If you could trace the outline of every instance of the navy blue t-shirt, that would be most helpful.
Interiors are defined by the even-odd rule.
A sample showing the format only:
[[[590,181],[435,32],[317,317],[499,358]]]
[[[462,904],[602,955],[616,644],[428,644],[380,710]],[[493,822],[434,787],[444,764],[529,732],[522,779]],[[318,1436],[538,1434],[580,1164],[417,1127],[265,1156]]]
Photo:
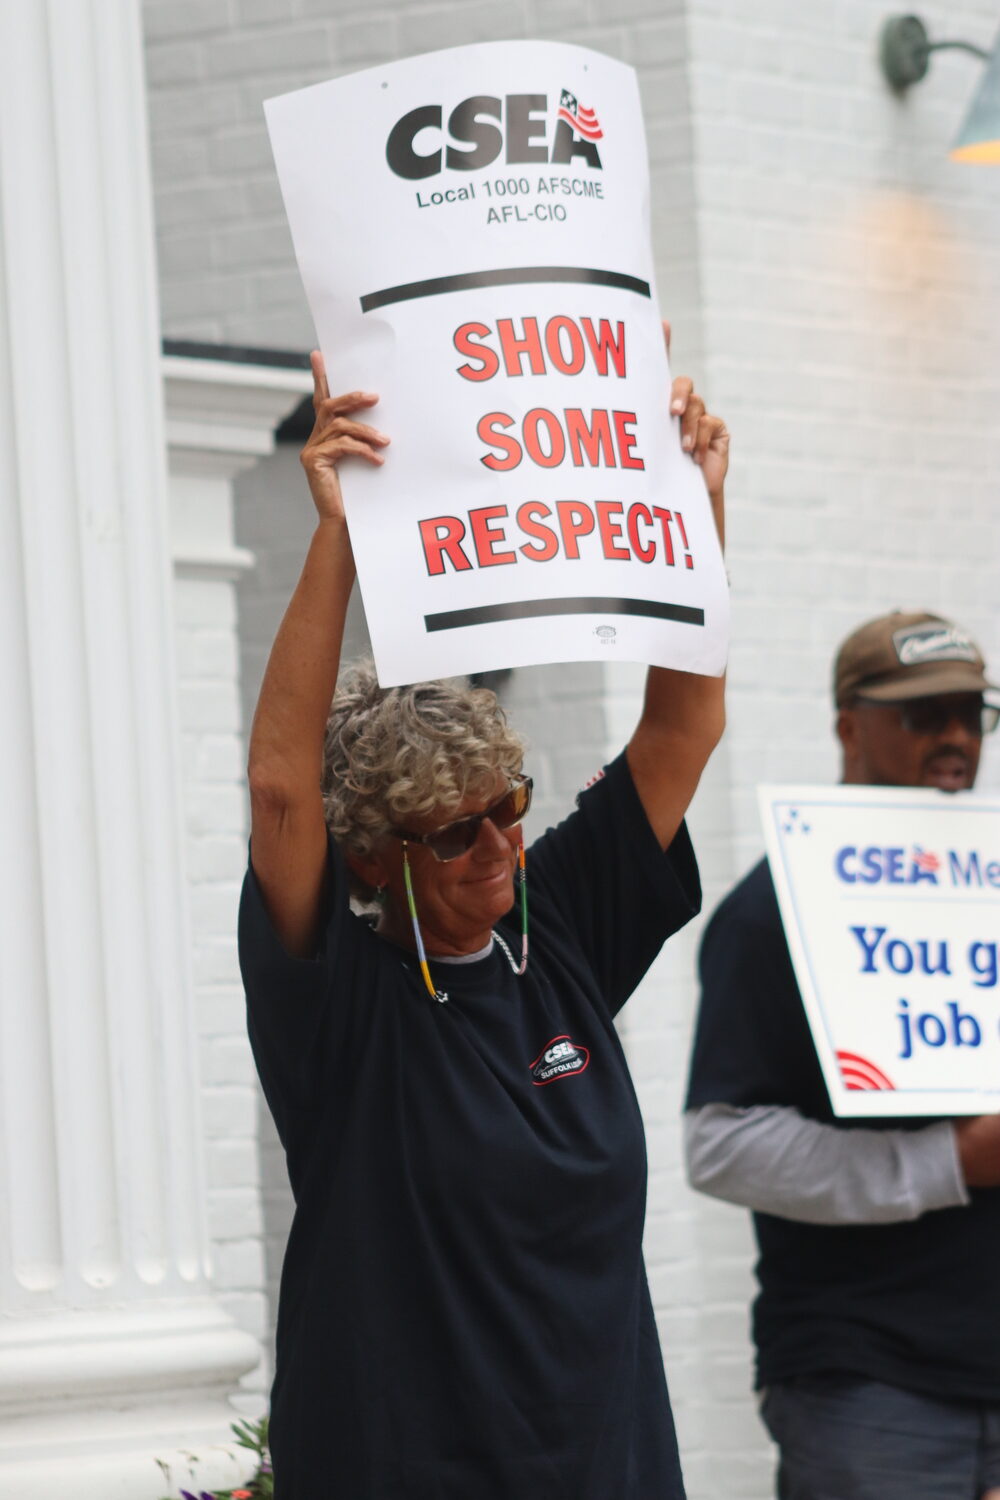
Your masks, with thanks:
[[[815,1225],[764,1213],[753,1215],[760,1256],[757,1269],[760,1291],[754,1310],[758,1386],[805,1375],[846,1372],[934,1396],[997,1403],[1000,1394],[1000,1188],[972,1190],[970,1205],[927,1212],[917,1220],[877,1225]],[[838,1119],[834,1116],[792,966],[767,860],[757,865],[722,902],[706,928],[701,951],[702,996],[693,1051],[687,1108],[722,1102],[742,1109],[761,1104],[792,1107],[808,1118],[839,1128],[919,1128],[926,1120]]]
[[[684,1493],[642,1253],[646,1168],[642,1122],[613,1019],[670,934],[697,912],[701,895],[694,855],[683,827],[665,856],[650,829],[623,756],[618,758],[560,826],[542,836],[527,853],[531,956],[526,974],[516,977],[498,946],[474,963],[431,966],[446,1005],[429,997],[413,956],[379,938],[349,910],[346,873],[335,849],[330,854],[331,899],[320,957],[307,961],[288,958],[273,932],[252,870],[246,878],[240,917],[240,949],[254,1056],[285,1150],[296,1206],[282,1277],[271,1429],[277,1500],[672,1500]],[[516,910],[499,925],[515,954],[521,940]]]

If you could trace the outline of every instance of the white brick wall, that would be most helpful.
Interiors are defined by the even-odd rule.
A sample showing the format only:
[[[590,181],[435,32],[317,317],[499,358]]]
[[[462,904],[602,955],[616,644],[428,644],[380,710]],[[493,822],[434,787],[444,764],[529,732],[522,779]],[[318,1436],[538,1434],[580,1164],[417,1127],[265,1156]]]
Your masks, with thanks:
[[[679,0],[620,0],[612,23],[588,0],[519,0],[499,8],[488,0],[394,0],[368,8],[363,16],[341,0],[145,0],[146,51],[164,330],[168,335],[261,346],[308,347],[312,339],[311,321],[297,277],[263,121],[262,101],[273,95],[416,51],[516,35],[563,38],[601,49],[639,66],[650,125],[658,232],[671,243],[670,263],[677,266],[679,331],[694,307],[697,278],[690,212],[691,194],[665,191],[677,176],[691,176],[684,56],[684,18]]]
[[[934,60],[930,78],[903,104],[883,86],[874,58],[882,7],[864,2],[805,7],[779,0],[747,7],[736,0],[691,0],[688,9],[697,230],[707,389],[734,432],[734,462],[729,491],[729,557],[734,599],[727,747],[735,869],[745,870],[762,852],[753,788],[762,780],[831,780],[838,774],[829,695],[830,660],[840,638],[860,620],[895,606],[939,609],[971,626],[1000,670],[1000,640],[992,597],[1000,544],[997,404],[1000,352],[994,333],[1000,317],[1000,176],[950,164],[944,152],[979,73],[977,63],[947,54]],[[765,1493],[738,1386],[747,1359],[745,1289],[751,1252],[741,1215],[722,1207],[697,1210],[693,1234],[704,1270],[697,1376],[689,1417],[704,1421],[709,1446],[703,1469],[698,1425],[683,1417],[699,1475],[727,1494]],[[931,33],[991,42],[996,7],[982,4],[922,8]],[[996,751],[985,757],[982,783],[995,786],[1000,772]]]
[[[239,1325],[266,1344],[268,1323],[264,1284],[264,1236],[258,1155],[257,1084],[245,1031],[245,1009],[236,956],[235,927],[241,877],[246,858],[245,753],[239,696],[235,593],[231,582],[180,575],[175,581],[176,656],[179,688],[183,796],[200,1074],[200,1103],[205,1140],[205,1172],[214,1287],[219,1301]],[[239,1404],[256,1417],[265,1406],[268,1365],[244,1378]]]
[[[747,8],[733,0],[695,0],[689,5],[694,150],[699,163],[697,211],[708,377],[713,400],[735,429],[729,544],[735,608],[730,707],[738,863],[745,867],[760,847],[751,788],[761,779],[826,779],[835,773],[827,689],[830,657],[839,638],[860,619],[896,605],[932,607],[961,618],[1000,662],[1000,641],[992,599],[1000,530],[997,515],[1000,445],[995,417],[1000,371],[1000,348],[994,335],[1000,308],[1000,176],[949,162],[944,153],[980,71],[968,56],[938,55],[926,81],[901,103],[885,89],[874,60],[881,7],[863,2],[803,7],[777,0]],[[922,8],[930,32],[990,43],[996,23],[995,6],[984,3]],[[983,779],[995,786],[997,773],[987,758]]]
[[[692,370],[734,431],[728,555],[735,590],[729,737],[712,762],[692,815],[709,905],[760,852],[753,788],[760,779],[832,780],[837,771],[827,687],[831,652],[858,620],[895,605],[936,607],[972,627],[1000,671],[1000,630],[992,604],[998,573],[1000,343],[1000,173],[950,164],[944,153],[980,71],[968,56],[936,56],[928,80],[902,103],[886,92],[873,59],[884,8],[870,0],[803,5],[793,0],[618,0],[612,11],[585,0],[520,0],[512,6],[389,0],[361,14],[342,0],[147,0],[147,39],[165,330],[175,335],[304,348],[312,341],[267,150],[259,101],[271,94],[416,50],[514,33],[558,37],[602,48],[638,66],[650,145],[660,298],[675,326],[675,365]],[[651,1167],[648,1254],[692,1500],[723,1494],[759,1500],[771,1490],[769,1453],[750,1398],[747,1318],[752,1250],[743,1214],[693,1197],[682,1183],[677,1125],[694,997],[694,932],[674,942],[629,1010],[626,1034],[648,1127]],[[502,691],[531,741],[542,815],[556,815],[599,758],[619,745],[638,706],[634,678],[597,667],[516,673]],[[260,574],[241,591],[243,690],[251,701],[267,644],[302,554],[311,518],[291,455],[242,482],[241,541],[260,552]],[[990,43],[997,19],[993,0],[932,1],[922,12],[932,32]],[[246,1087],[239,1048],[220,1039],[205,1041],[208,1090]],[[273,1146],[265,1140],[269,1274],[274,1270],[283,1213]],[[214,963],[225,899],[205,892],[199,970],[211,984]],[[190,843],[196,880],[226,868],[226,832],[206,830]],[[260,1230],[235,1184],[231,1215],[221,1214],[234,1239]],[[224,776],[226,730],[206,725],[201,755]],[[193,713],[210,712],[214,695],[192,678],[187,689]],[[983,783],[1000,785],[1000,757],[986,753]],[[246,1128],[246,1101],[234,1103],[236,1125]],[[213,1222],[220,1223],[222,1187],[214,1189]]]

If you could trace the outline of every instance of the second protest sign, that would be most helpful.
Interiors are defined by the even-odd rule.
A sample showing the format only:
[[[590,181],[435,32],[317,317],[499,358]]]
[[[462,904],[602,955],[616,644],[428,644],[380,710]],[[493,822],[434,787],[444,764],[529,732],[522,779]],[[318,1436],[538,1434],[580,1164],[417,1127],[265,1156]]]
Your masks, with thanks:
[[[759,798],[770,867],[799,987],[834,1112],[843,1116],[961,1115],[1000,1111],[1000,799],[977,794],[948,795],[928,789],[849,786],[829,787],[760,787]]]

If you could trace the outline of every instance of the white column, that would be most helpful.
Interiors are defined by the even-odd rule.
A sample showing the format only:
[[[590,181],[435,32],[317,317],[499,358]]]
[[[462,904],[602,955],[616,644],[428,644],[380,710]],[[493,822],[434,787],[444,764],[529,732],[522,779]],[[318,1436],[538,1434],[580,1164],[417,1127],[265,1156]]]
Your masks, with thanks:
[[[240,673],[247,661],[238,636],[237,582],[256,563],[252,552],[236,544],[234,480],[274,451],[274,429],[311,387],[310,372],[219,358],[164,358],[170,505],[170,535],[175,577],[176,630],[187,864],[191,882],[193,947],[209,1185],[208,1207],[216,1294],[240,1325],[271,1350],[274,1310],[267,1307],[266,1193],[258,1133],[264,1116],[249,1048],[235,940],[238,902],[247,853],[246,751]],[[275,517],[298,515],[309,500],[298,464],[267,464],[264,472]],[[270,1370],[264,1365],[242,1387],[239,1406],[255,1417],[263,1407]],[[247,1169],[256,1168],[251,1187]]]
[[[4,859],[0,913],[0,1494],[43,1500],[57,1494],[151,1500],[165,1489],[154,1461],[226,1441],[226,1394],[260,1352],[212,1301],[208,1278],[181,847],[158,336],[138,0],[0,0],[0,671],[7,721],[0,742],[0,847]],[[223,1454],[207,1454],[197,1474],[206,1489],[239,1472]]]

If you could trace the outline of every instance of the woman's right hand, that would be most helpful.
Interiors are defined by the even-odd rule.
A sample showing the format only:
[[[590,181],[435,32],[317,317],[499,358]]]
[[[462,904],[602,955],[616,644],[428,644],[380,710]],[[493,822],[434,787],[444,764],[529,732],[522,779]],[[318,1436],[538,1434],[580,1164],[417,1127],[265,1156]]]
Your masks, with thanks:
[[[311,353],[311,364],[314,381],[313,403],[315,412],[314,428],[300,456],[320,520],[344,518],[342,494],[337,466],[341,459],[350,455],[358,456],[377,466],[385,461],[380,449],[388,445],[390,438],[375,427],[352,419],[352,413],[375,406],[380,398],[375,394],[356,391],[331,399],[322,355],[318,350]]]

